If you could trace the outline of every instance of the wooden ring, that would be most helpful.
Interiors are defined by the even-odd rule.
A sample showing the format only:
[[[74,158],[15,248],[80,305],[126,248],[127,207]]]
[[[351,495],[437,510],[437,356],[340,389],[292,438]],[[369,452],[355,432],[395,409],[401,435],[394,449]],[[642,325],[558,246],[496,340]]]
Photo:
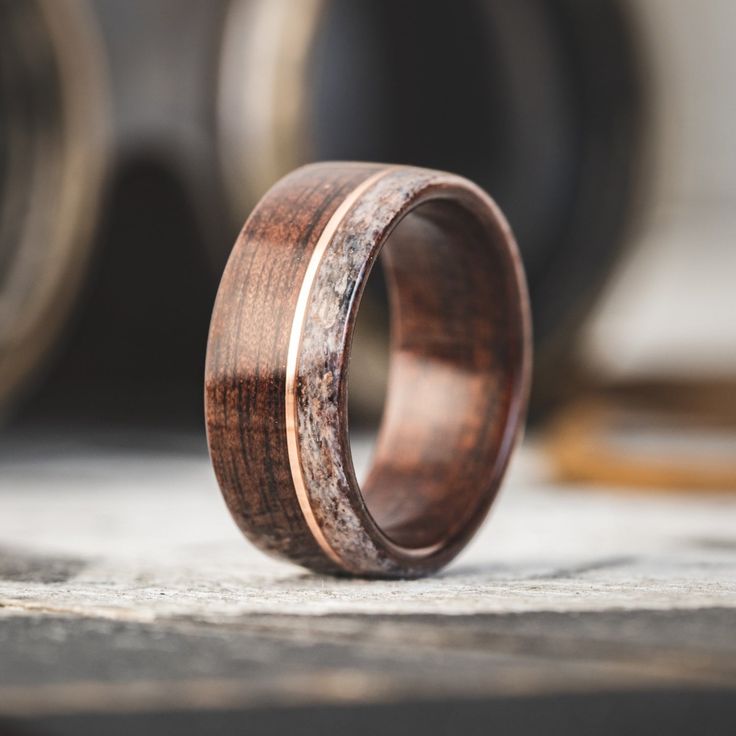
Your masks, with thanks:
[[[205,404],[210,455],[225,500],[240,529],[260,548],[318,571],[377,577],[415,577],[438,570],[463,548],[484,518],[497,491],[522,424],[528,390],[531,354],[529,308],[522,267],[511,231],[495,203],[476,185],[456,175],[410,167],[352,163],[324,163],[302,167],[282,179],[264,196],[246,222],[226,266],[214,307],[206,359]],[[347,415],[347,380],[351,341],[362,291],[380,251],[386,271],[391,303],[391,364],[388,394],[371,471],[361,489],[355,477],[349,443]]]

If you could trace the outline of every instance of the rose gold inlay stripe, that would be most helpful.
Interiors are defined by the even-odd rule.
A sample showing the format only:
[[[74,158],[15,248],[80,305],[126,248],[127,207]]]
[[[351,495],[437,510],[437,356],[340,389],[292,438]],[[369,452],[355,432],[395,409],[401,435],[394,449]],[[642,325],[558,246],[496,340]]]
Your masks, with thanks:
[[[348,194],[331,217],[321,234],[310,259],[299,294],[292,324],[287,355],[285,404],[287,444],[291,473],[299,505],[309,528],[318,545],[330,559],[342,566],[342,561],[325,537],[312,509],[307,491],[302,468],[298,435],[297,398],[297,375],[299,354],[306,316],[306,308],[319,267],[326,250],[342,221],[361,196],[374,184],[393,169],[388,168],[380,171],[368,178]]]

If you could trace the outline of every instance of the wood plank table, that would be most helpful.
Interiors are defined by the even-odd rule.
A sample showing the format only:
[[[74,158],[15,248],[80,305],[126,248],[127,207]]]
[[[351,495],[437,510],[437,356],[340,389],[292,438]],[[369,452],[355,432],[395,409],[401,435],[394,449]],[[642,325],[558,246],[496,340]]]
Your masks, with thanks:
[[[471,547],[441,575],[420,581],[373,582],[319,577],[262,555],[240,537],[220,498],[200,435],[63,434],[35,436],[4,435],[0,448],[0,717],[7,733],[74,734],[247,732],[458,733],[736,733],[736,495],[663,495],[564,487],[548,481],[545,464],[531,445],[521,450],[493,514]],[[356,458],[365,461],[365,442],[356,446]]]

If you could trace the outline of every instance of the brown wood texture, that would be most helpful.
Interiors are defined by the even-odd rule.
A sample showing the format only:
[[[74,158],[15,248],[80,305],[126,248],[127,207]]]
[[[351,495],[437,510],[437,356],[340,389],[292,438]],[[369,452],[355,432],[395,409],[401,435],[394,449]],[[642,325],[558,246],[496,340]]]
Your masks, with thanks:
[[[437,570],[459,552],[483,520],[500,484],[523,419],[529,379],[530,337],[528,302],[519,256],[507,223],[490,198],[471,182],[451,174],[409,167],[327,162],[298,169],[275,185],[254,209],[233,249],[215,302],[207,353],[205,399],[210,455],[226,502],[240,528],[258,547],[319,571],[382,577],[414,577]],[[392,348],[390,387],[374,463],[362,492],[355,477],[349,443],[347,412],[350,345],[362,291],[381,250],[391,292]]]

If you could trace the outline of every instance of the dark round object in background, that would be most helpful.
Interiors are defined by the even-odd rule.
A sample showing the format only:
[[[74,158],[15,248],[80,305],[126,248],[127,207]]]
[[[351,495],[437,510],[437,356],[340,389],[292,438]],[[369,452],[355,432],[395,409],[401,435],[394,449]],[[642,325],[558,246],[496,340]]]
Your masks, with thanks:
[[[626,240],[638,188],[645,120],[642,64],[636,49],[636,33],[621,0],[581,3],[574,0],[460,0],[450,3],[421,0],[357,0],[347,3],[312,0],[296,5],[279,1],[237,0],[232,6],[227,29],[221,81],[224,161],[236,202],[250,202],[283,173],[302,161],[339,159],[393,161],[459,172],[483,185],[507,213],[523,254],[532,299],[536,354],[535,402],[538,409],[553,397],[571,361],[578,330]],[[360,362],[356,361],[356,400],[368,414],[377,412],[381,392],[361,393]],[[377,311],[375,326],[365,330],[373,351],[385,340],[378,335],[386,321]],[[279,91],[265,95],[262,79],[271,79]],[[374,276],[372,288],[380,301],[382,286]]]
[[[1,0],[0,5],[0,411],[5,412],[37,376],[59,338],[84,279],[102,187],[106,155],[107,101],[100,44],[87,3],[67,0]]]
[[[144,414],[169,422],[184,406],[197,423],[204,337],[212,296],[237,228],[272,182],[299,164],[319,159],[388,160],[456,171],[480,183],[502,205],[514,229],[528,273],[534,321],[536,367],[532,411],[537,413],[567,385],[579,330],[626,240],[638,187],[646,119],[643,67],[636,50],[636,31],[622,0],[456,0],[451,3],[428,0],[235,0],[199,1],[36,0],[20,3],[0,2],[0,407],[46,362],[48,378],[28,413],[58,405],[58,417],[82,413],[80,400],[112,421]],[[388,355],[385,289],[377,269],[369,284],[356,337],[350,400],[356,419],[380,414]],[[78,319],[56,361],[48,361],[49,350],[68,321],[76,299]],[[101,201],[103,158],[113,159],[110,196]],[[104,225],[92,249],[89,234],[99,214]],[[142,369],[140,356],[157,355],[155,370]],[[178,254],[176,274],[169,267],[172,252]],[[91,249],[95,255],[91,275],[86,266]],[[99,145],[110,122],[111,137]]]

